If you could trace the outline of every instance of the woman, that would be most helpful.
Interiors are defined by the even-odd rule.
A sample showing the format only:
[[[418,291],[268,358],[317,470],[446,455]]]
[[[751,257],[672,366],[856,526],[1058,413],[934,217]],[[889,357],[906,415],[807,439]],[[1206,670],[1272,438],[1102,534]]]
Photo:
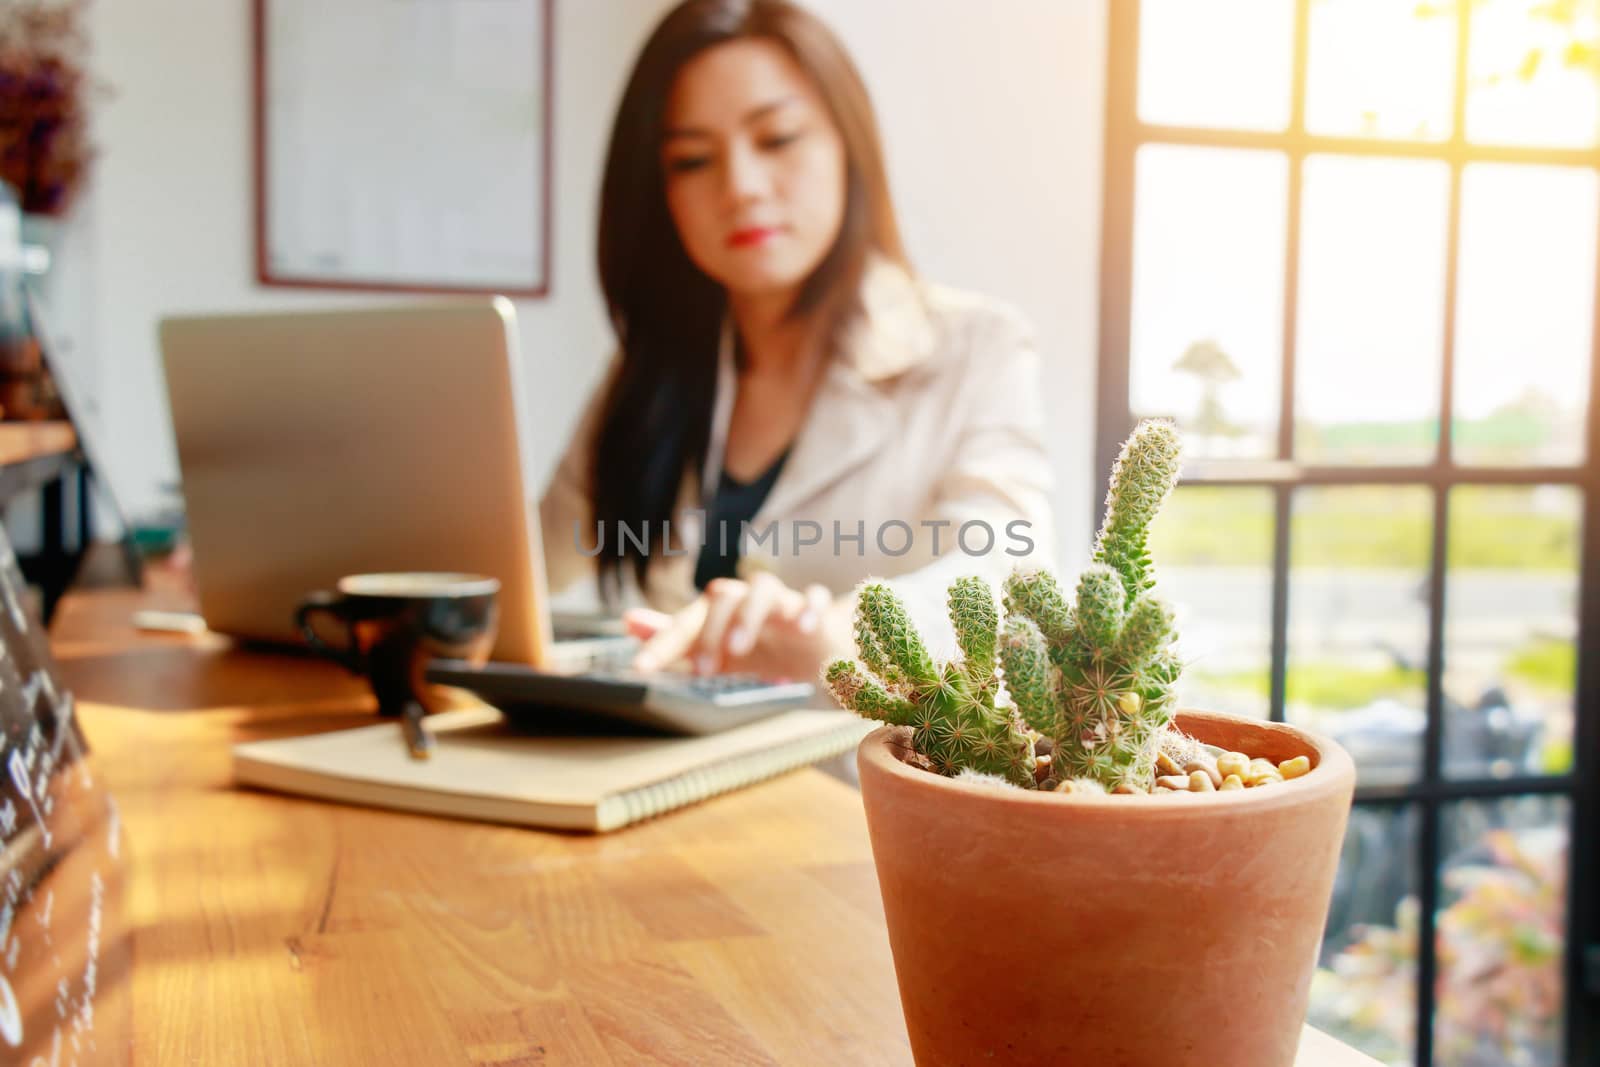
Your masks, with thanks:
[[[687,0],[667,15],[644,46],[618,108],[605,169],[599,227],[599,272],[621,352],[540,504],[551,588],[596,576],[609,602],[632,586],[656,609],[627,612],[629,629],[647,639],[634,665],[646,670],[686,663],[698,672],[749,671],[772,677],[812,678],[827,659],[851,650],[852,587],[868,575],[890,578],[924,620],[936,614],[948,581],[965,572],[1000,577],[1029,549],[1038,557],[1051,543],[1038,362],[1027,330],[1014,315],[983,300],[926,284],[912,277],[901,247],[874,117],[864,86],[840,43],[815,17],[784,0]]]

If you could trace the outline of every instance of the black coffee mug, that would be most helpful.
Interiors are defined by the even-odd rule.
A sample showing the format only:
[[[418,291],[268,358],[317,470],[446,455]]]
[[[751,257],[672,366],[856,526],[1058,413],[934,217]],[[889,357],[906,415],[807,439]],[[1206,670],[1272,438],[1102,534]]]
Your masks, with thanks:
[[[296,610],[296,624],[308,645],[315,651],[368,678],[383,716],[400,716],[413,701],[428,711],[444,710],[433,691],[423,680],[428,661],[434,658],[462,659],[478,665],[487,661],[496,634],[498,579],[468,574],[417,572],[351,575],[339,580],[336,592],[319,591],[308,595]],[[328,643],[315,630],[312,619],[323,614],[345,624],[349,640],[343,648]]]

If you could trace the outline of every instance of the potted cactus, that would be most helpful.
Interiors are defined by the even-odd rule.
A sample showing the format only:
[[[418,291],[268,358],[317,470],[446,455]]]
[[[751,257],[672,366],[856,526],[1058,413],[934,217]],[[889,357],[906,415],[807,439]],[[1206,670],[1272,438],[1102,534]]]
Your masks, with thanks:
[[[1104,524],[1072,602],[1048,572],[1017,572],[1004,584],[1004,620],[985,581],[968,577],[951,586],[948,605],[960,652],[948,663],[935,662],[891,589],[869,582],[858,593],[855,633],[859,659],[830,664],[825,681],[842,705],[887,724],[864,739],[858,755],[862,792],[909,1035],[918,1064],[1226,1064],[1230,1067],[1286,1067],[1294,1060],[1354,783],[1351,759],[1333,743],[1285,725],[1175,708],[1174,687],[1180,673],[1171,611],[1156,597],[1146,531],[1179,476],[1179,442],[1171,425],[1147,421],[1127,442],[1112,474]]]

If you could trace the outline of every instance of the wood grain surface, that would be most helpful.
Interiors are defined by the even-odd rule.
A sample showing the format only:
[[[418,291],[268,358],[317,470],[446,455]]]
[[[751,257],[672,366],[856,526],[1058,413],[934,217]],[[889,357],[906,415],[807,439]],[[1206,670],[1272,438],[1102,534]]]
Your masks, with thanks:
[[[76,435],[70,423],[65,421],[0,423],[0,465],[8,465],[71,452],[77,445]]]
[[[129,621],[137,607],[181,608],[191,601],[178,578],[157,569],[147,591],[83,590],[64,600],[52,632],[66,681],[73,687],[99,773],[120,803],[129,860],[126,903],[132,966],[124,995],[131,1018],[128,1062],[143,1064],[691,1064],[906,1065],[910,1060],[860,801],[850,786],[814,770],[798,772],[608,836],[593,837],[499,827],[324,804],[231,788],[230,743],[371,723],[373,705],[358,681],[315,659],[234,649],[221,638],[137,634]],[[1353,1067],[1370,1061],[1309,1030],[1300,1067]]]

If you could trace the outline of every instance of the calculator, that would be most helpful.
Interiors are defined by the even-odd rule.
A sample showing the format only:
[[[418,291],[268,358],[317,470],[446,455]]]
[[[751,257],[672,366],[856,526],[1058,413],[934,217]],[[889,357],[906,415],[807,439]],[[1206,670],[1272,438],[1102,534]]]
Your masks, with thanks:
[[[512,723],[535,726],[544,721],[578,713],[667,733],[693,735],[714,733],[786,710],[816,703],[816,687],[807,682],[775,682],[744,674],[701,676],[666,671],[645,673],[622,670],[593,670],[569,674],[553,673],[518,664],[494,663],[478,666],[459,660],[432,660],[424,675],[429,682],[467,689],[503,712]]]

